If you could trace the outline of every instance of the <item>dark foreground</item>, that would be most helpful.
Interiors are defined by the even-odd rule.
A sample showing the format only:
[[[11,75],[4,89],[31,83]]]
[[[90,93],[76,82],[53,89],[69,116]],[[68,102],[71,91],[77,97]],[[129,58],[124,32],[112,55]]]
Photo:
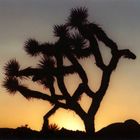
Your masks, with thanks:
[[[0,128],[0,140],[40,140],[140,140],[140,126],[136,121],[132,120],[128,120],[123,123],[118,123],[112,124],[104,128],[97,132],[96,133],[94,136],[89,136],[85,134],[87,133],[80,131],[70,131],[63,128],[61,130],[51,129],[46,132],[45,133],[33,130],[27,127],[19,127],[15,129],[5,128]]]

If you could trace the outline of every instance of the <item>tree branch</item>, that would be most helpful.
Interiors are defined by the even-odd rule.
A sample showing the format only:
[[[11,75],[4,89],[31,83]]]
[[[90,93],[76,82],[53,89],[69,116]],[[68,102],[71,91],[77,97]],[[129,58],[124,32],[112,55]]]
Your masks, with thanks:
[[[46,70],[45,70],[38,68],[33,68],[29,67],[18,71],[17,75],[14,76],[20,77],[24,76],[27,77],[35,75],[39,75],[41,77],[39,78],[46,76],[44,75],[48,75],[48,71]],[[71,66],[63,66],[61,69],[62,73],[65,75],[70,74],[74,74],[72,73],[76,72],[74,66],[73,65]],[[58,68],[53,68],[55,69],[52,69],[51,73],[54,74],[55,77],[57,74]]]
[[[17,88],[17,92],[18,90],[24,97],[28,99],[33,98],[39,99],[46,100],[53,104],[57,104],[62,106],[64,104],[62,103],[63,104],[59,103],[58,99],[59,100],[63,100],[64,99],[62,95],[55,95],[55,98],[53,98],[50,96],[41,92],[29,89],[28,88],[21,85],[20,84]]]
[[[127,50],[122,50],[116,51],[114,55],[113,55],[111,60],[110,61],[109,65],[107,66],[105,70],[103,70],[103,74],[100,87],[98,91],[97,91],[93,100],[92,101],[91,107],[89,109],[88,114],[90,114],[95,115],[97,111],[104,96],[109,85],[110,77],[112,72],[116,67],[120,58],[123,57],[131,59],[135,59],[136,58],[135,54],[133,54],[130,50],[126,49]]]
[[[96,39],[94,36],[94,34],[93,29],[92,31],[90,26],[89,25],[91,24],[85,24],[87,25],[79,26],[78,29],[81,34],[85,39],[89,40],[90,43],[90,47],[91,51],[95,57],[96,63],[96,64],[99,68],[103,70],[105,68],[105,64],[103,63],[103,59],[100,52],[97,40]]]
[[[91,50],[91,48],[86,48],[82,49],[79,49],[78,51],[74,49],[70,51],[78,58],[80,58],[89,57],[90,55],[94,55],[93,54]]]
[[[63,62],[63,58],[60,54],[56,56],[57,64],[58,72],[57,70],[57,75],[56,76],[58,85],[60,90],[64,97],[65,97],[66,101],[70,99],[70,95],[67,90],[65,86],[64,80],[64,76],[61,70],[62,70]]]
[[[106,33],[102,30],[103,29],[96,24],[92,23],[90,23],[89,25],[89,29],[90,27],[93,33],[94,35],[95,33],[95,35],[99,41],[101,41],[113,51],[113,50],[117,50],[117,48],[118,48],[116,43],[108,37]]]
[[[82,83],[80,84],[79,84],[78,88],[77,88],[72,97],[76,102],[84,92],[89,96],[89,97],[94,98],[94,92],[92,91],[91,90],[87,84]]]
[[[77,88],[72,97],[73,99],[73,100],[77,101],[84,92],[85,90],[85,86],[82,82],[81,84],[79,84],[78,88]]]
[[[68,50],[68,52],[66,51],[65,53],[68,59],[71,61],[79,75],[83,83],[87,84],[88,83],[88,79],[86,74],[84,70],[77,60],[76,59],[71,53],[70,54]]]

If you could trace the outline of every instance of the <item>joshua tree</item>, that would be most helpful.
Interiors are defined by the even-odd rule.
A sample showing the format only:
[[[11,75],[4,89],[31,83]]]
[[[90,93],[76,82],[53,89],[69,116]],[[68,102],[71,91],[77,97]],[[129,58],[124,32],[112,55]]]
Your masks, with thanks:
[[[109,85],[110,79],[112,73],[116,68],[119,61],[121,57],[132,59],[135,59],[136,57],[129,49],[119,50],[116,43],[111,40],[102,29],[102,28],[95,24],[88,21],[88,14],[86,8],[78,8],[76,9],[72,9],[69,17],[67,21],[64,25],[58,25],[54,26],[54,35],[59,39],[54,43],[40,43],[33,39],[29,39],[25,44],[24,48],[26,52],[30,55],[35,57],[40,55],[41,59],[36,68],[29,67],[24,69],[21,69],[18,63],[15,59],[8,62],[5,67],[5,73],[6,77],[3,84],[6,89],[11,93],[14,93],[18,91],[27,99],[31,98],[35,98],[44,100],[48,101],[52,104],[52,108],[44,117],[44,122],[42,128],[43,132],[47,130],[49,125],[48,119],[56,110],[60,108],[69,109],[73,110],[84,122],[86,132],[91,135],[95,133],[94,119],[103,98]],[[101,84],[97,92],[91,90],[88,85],[88,80],[87,75],[84,69],[80,63],[79,64],[79,59],[87,58],[92,55],[94,56],[97,67],[101,69],[102,75]],[[64,78],[67,74],[72,75],[73,73],[77,73],[81,79],[81,82],[78,87],[73,94],[69,93],[64,82]],[[27,77],[34,82],[37,82],[42,85],[49,89],[51,94],[44,93],[37,91],[32,90],[24,86],[20,82],[20,80],[23,80],[22,77]],[[98,41],[102,41],[105,45],[111,49],[112,56],[108,65],[103,62],[103,58],[99,49]],[[86,93],[92,100],[89,110],[86,112],[84,111],[78,102],[83,93]],[[57,82],[62,95],[58,95],[55,91],[54,83],[55,79]],[[66,57],[72,64],[69,66],[65,66],[63,61]],[[61,100],[66,101],[61,103]]]

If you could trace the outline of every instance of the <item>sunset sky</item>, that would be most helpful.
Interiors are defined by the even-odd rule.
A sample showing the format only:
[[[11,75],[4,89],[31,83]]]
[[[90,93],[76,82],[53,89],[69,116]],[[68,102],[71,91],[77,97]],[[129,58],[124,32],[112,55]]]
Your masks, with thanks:
[[[96,131],[114,122],[122,122],[128,119],[136,119],[140,124],[140,51],[140,0],[0,0],[0,76],[0,127],[6,127],[15,128],[22,125],[28,124],[30,128],[40,131],[43,120],[43,116],[51,107],[50,103],[40,100],[33,99],[28,101],[23,96],[18,93],[15,95],[11,95],[1,86],[4,78],[4,72],[3,68],[6,62],[12,58],[15,58],[19,61],[23,68],[32,64],[35,64],[36,60],[34,58],[30,58],[23,49],[24,42],[29,38],[35,38],[41,42],[54,41],[53,30],[53,26],[56,24],[61,24],[65,23],[70,12],[70,9],[82,6],[87,7],[89,12],[89,20],[100,25],[108,35],[111,38],[118,44],[119,49],[123,49],[127,48],[136,54],[137,58],[135,61],[122,58],[119,62],[117,69],[112,73],[110,84],[106,94],[96,115],[95,125]],[[59,126],[74,130],[78,129],[81,130],[85,130],[82,122],[75,113],[69,110],[67,111],[60,108],[50,119],[50,123],[55,123]],[[101,72],[93,66],[93,59],[86,60],[82,60],[81,62],[85,68],[89,78],[89,85],[91,88],[96,90],[99,86]],[[66,77],[65,81],[68,86],[69,91],[73,92],[77,85],[78,85],[79,79],[74,76]],[[80,102],[83,108],[87,110],[90,102],[89,98],[84,95]],[[109,51],[104,50],[106,49],[101,43],[100,45],[106,61],[109,59]],[[42,88],[36,85],[27,85],[31,88],[42,90]]]

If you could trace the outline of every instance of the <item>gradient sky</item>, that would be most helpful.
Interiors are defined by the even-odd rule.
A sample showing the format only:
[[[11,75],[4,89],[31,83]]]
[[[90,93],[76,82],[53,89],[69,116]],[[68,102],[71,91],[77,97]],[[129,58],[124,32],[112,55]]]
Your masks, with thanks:
[[[58,0],[0,0],[0,76],[0,86],[2,83],[4,76],[3,67],[8,60],[15,57],[21,63],[23,67],[30,66],[30,63],[35,63],[35,60],[26,55],[23,49],[24,42],[29,38],[35,38],[41,42],[54,40],[53,33],[53,28],[54,24],[60,24],[66,22],[68,16],[71,8],[74,8],[78,6],[86,6],[89,10],[89,20],[99,24],[106,32],[118,45],[120,49],[127,48],[133,51],[137,55],[137,59],[134,61],[125,59],[121,59],[116,70],[113,72],[108,90],[101,104],[99,111],[97,112],[95,125],[97,130],[114,122],[121,122],[131,118],[140,122],[140,50],[140,15],[139,17],[140,9],[140,0]],[[25,99],[18,93],[13,96],[7,93],[7,92],[1,85],[0,87],[0,127],[15,127],[27,124],[33,129],[40,130],[43,120],[43,115],[50,109],[51,105],[47,102],[33,99],[29,101]],[[79,129],[83,131],[84,127],[81,121],[74,112],[60,109],[50,118],[50,122],[58,124],[61,127],[65,127],[71,129]],[[96,89],[99,87],[101,72],[93,66],[92,60],[87,60],[87,62],[81,61],[81,62],[85,67],[89,77],[89,84],[91,88]],[[65,82],[69,83],[75,78],[75,83],[68,87],[69,91],[73,92],[76,87],[76,82],[78,85],[79,79],[74,76],[66,77]],[[90,100],[84,95],[81,100],[81,104],[84,109],[87,110],[90,102]],[[107,60],[109,55],[108,51],[104,51],[105,47],[101,47],[103,51],[105,59]],[[29,85],[38,90],[43,90],[36,85]]]

